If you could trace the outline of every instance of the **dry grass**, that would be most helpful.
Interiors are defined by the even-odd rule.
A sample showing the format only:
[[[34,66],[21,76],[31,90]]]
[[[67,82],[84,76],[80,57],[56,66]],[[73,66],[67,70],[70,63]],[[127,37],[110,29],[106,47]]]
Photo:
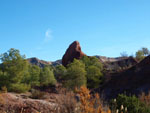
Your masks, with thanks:
[[[145,103],[147,106],[150,106],[150,92],[147,94],[146,95],[143,91],[140,96],[139,94],[139,97],[140,101]]]
[[[98,94],[92,95],[94,96],[90,95],[90,91],[85,87],[83,86],[78,90],[77,88],[76,91],[80,96],[80,101],[81,105],[80,103],[80,109],[81,113],[110,113],[112,112],[108,109],[107,111],[104,111],[102,105],[100,101],[100,98]]]
[[[55,113],[80,113],[76,111],[78,110],[76,109],[77,107],[77,102],[75,98],[75,94],[73,92],[69,91],[67,91],[63,90],[63,94],[57,98],[57,102],[55,102],[59,105],[55,108]]]

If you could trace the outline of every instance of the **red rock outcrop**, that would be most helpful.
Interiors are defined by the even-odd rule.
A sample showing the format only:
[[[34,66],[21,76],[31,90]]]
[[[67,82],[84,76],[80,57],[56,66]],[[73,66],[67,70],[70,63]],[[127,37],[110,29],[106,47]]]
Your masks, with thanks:
[[[80,45],[78,41],[74,41],[69,47],[64,55],[62,59],[62,63],[64,66],[68,66],[66,65],[72,62],[73,62],[74,58],[79,59],[83,57],[84,56],[86,55],[81,51],[81,49]]]

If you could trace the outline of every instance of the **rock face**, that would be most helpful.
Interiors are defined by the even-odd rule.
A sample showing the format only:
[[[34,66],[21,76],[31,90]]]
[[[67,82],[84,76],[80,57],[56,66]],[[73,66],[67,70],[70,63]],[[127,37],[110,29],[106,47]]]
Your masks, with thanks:
[[[73,62],[74,58],[79,59],[83,57],[84,56],[86,55],[81,51],[81,49],[80,45],[78,41],[74,41],[69,47],[64,55],[62,59],[62,63],[64,66],[68,66],[66,65],[72,62]]]

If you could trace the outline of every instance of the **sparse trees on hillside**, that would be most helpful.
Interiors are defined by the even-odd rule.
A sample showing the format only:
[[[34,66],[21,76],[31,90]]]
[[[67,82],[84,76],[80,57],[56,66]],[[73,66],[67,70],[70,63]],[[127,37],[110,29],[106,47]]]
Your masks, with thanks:
[[[5,53],[0,56],[0,61],[1,59],[2,63],[0,66],[0,88],[4,86],[7,87],[8,91],[21,92],[22,92],[26,91],[30,89],[30,87],[34,88],[36,86],[40,86],[55,85],[56,81],[56,80],[53,73],[53,69],[47,66],[42,69],[38,66],[37,65],[33,65],[29,64],[27,60],[26,61],[24,54],[23,56],[21,55],[20,54],[19,50],[11,48],[8,52]]]

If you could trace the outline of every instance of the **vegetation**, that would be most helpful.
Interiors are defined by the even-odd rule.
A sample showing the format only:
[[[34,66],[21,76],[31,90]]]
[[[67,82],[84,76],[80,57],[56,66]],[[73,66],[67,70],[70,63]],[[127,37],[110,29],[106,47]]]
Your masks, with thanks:
[[[42,86],[55,85],[56,83],[56,79],[55,79],[53,71],[50,67],[47,66],[45,67],[42,69],[41,68],[40,79],[40,86]]]
[[[31,86],[33,88],[37,86],[43,86],[54,85],[56,84],[56,80],[53,73],[53,69],[52,69],[49,67],[45,67],[42,69],[39,67],[38,66],[29,64],[27,60],[25,59],[25,55],[20,55],[20,51],[13,48],[12,47],[9,51],[1,55],[0,58],[2,62],[2,63],[0,66],[0,88],[5,87],[6,87],[8,91],[18,92],[18,93],[22,92],[26,92],[26,91],[30,90]]]
[[[105,110],[104,112],[102,104],[100,100],[100,98],[98,94],[92,95],[91,95],[89,90],[84,86],[80,87],[80,89],[76,89],[76,93],[80,95],[80,103],[81,101],[80,108],[80,112],[83,113],[111,113],[111,112],[108,108],[106,112]]]
[[[143,47],[143,48],[137,51],[136,54],[136,59],[139,61],[143,60],[144,58],[150,54],[150,52],[148,48]]]
[[[119,113],[123,112],[124,113],[128,112],[126,113],[148,113],[150,112],[150,108],[149,108],[145,105],[146,104],[142,102],[135,96],[127,96],[123,94],[119,94],[121,95],[118,95],[117,99],[115,99],[111,101],[111,105],[109,106],[111,106],[111,110],[114,112],[118,111]]]
[[[22,80],[27,73],[28,67],[28,63],[25,59],[25,58],[24,54],[23,56],[20,55],[19,50],[13,49],[13,48],[11,49],[7,52],[3,54],[2,54],[0,58],[2,62],[0,78],[0,87],[6,86],[8,90],[9,91],[13,91],[14,89],[18,92],[21,89],[23,92],[27,90],[29,86],[26,85],[28,84],[22,84]],[[16,87],[17,86],[19,87]]]
[[[81,60],[85,65],[85,69],[87,73],[86,72],[87,82],[87,87],[90,88],[95,88],[99,87],[100,83],[104,82],[103,81],[103,73],[102,75],[103,66],[102,65],[96,57],[90,57],[84,56]]]
[[[63,77],[64,83],[63,81],[64,86],[70,89],[75,89],[75,87],[79,87],[78,88],[82,86],[82,85],[86,85],[86,75],[85,66],[81,61],[74,59],[73,63],[69,64],[68,63],[67,69],[67,73]]]
[[[74,89],[75,87],[79,87],[78,88],[83,85],[87,86],[89,88],[95,88],[99,87],[100,83],[104,82],[103,81],[103,75],[102,73],[103,67],[102,65],[96,57],[89,57],[85,56],[80,60],[74,59],[74,61],[66,66],[68,67],[66,68],[63,66],[57,66],[55,69],[55,73],[58,79],[62,79],[60,80],[63,81],[64,86],[70,89]]]
[[[66,74],[67,73],[67,69],[62,65],[57,65],[54,70],[54,74],[56,78],[59,82],[61,82],[63,78]]]
[[[54,86],[57,82],[62,83],[65,88],[70,90],[62,96],[57,100],[59,104],[56,110],[57,112],[76,113],[80,112],[81,113],[118,113],[150,113],[150,94],[148,95],[142,94],[139,98],[135,96],[129,96],[121,94],[115,99],[111,100],[110,106],[111,112],[108,107],[107,110],[104,110],[103,105],[100,98],[98,94],[91,95],[89,89],[98,88],[102,84],[104,80],[103,73],[103,66],[96,57],[90,57],[84,56],[81,60],[74,59],[74,61],[65,67],[61,65],[54,67],[46,66],[42,68],[38,66],[29,64],[25,58],[25,55],[20,55],[20,51],[12,48],[8,52],[1,54],[0,59],[2,63],[0,66],[0,86],[1,90],[0,95],[0,100],[3,101],[1,93],[6,93],[10,91],[20,93],[28,91],[32,92],[31,93],[31,98],[38,99],[43,99],[45,96],[45,92],[40,91],[39,89],[45,87]],[[149,50],[147,48],[143,48],[136,52],[136,59],[140,61],[148,55],[150,54]],[[122,52],[122,56],[126,56],[126,54]]]

